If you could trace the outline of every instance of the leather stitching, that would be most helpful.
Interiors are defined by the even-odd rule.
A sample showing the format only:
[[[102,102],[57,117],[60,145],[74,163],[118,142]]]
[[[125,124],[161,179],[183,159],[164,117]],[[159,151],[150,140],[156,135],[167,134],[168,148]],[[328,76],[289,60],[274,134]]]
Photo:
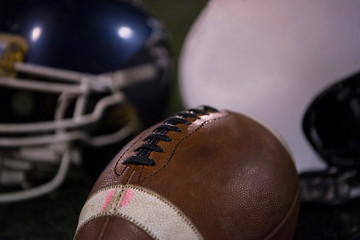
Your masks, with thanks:
[[[195,130],[184,137],[175,145],[173,150],[169,158],[164,165],[164,166],[159,169],[150,175],[147,176],[141,179],[141,176],[139,176],[139,178],[138,182],[143,181],[152,176],[156,174],[167,166],[170,162],[174,156],[180,144],[186,140],[197,132],[202,128],[208,123],[212,122],[229,117],[230,114],[228,113],[218,118],[210,119],[205,121],[195,129]]]

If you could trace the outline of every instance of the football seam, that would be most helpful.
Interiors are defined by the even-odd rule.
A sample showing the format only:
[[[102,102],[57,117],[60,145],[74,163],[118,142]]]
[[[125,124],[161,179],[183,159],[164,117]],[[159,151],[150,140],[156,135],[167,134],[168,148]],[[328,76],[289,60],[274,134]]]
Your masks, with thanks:
[[[272,239],[273,236],[278,233],[278,232],[283,226],[289,220],[291,216],[297,208],[297,207],[299,200],[300,194],[300,190],[298,186],[297,189],[296,194],[294,198],[291,206],[287,212],[285,216],[279,224],[263,239]]]
[[[192,132],[185,136],[177,143],[175,145],[171,153],[169,158],[164,165],[155,172],[150,175],[145,177],[141,179],[141,175],[140,174],[138,182],[142,181],[154,175],[165,168],[169,163],[175,154],[176,151],[178,147],[182,142],[186,140],[191,136],[196,133],[208,123],[211,122],[217,121],[217,120],[226,118],[230,116],[230,112],[226,112],[226,114],[216,118],[206,120],[200,125]],[[126,168],[119,174],[117,170],[117,167],[121,161],[126,152],[128,152],[130,149],[132,147],[140,141],[142,141],[140,137],[139,139],[132,144],[119,158],[116,163],[114,169],[114,171],[117,176],[121,176],[129,167]],[[136,167],[135,167],[133,171],[135,171]],[[151,167],[153,166],[148,166]]]
[[[196,119],[201,119],[200,115],[211,115],[211,112],[220,112],[216,109],[205,105],[203,105],[196,108],[189,109],[178,113],[173,116],[168,118],[162,122],[159,126],[154,129],[151,134],[144,139],[144,143],[142,144],[135,150],[136,154],[127,158],[123,163],[126,164],[142,165],[149,166],[155,166],[156,162],[148,156],[153,152],[163,152],[163,150],[158,144],[160,141],[171,142],[171,138],[166,135],[170,132],[181,132],[181,129],[176,125],[181,124],[191,125]],[[191,121],[190,122],[189,118],[194,120]]]
[[[102,227],[100,233],[99,240],[102,240],[104,235],[104,233],[105,233],[109,223],[111,220],[111,218],[110,217],[106,217],[105,222],[105,223]],[[95,217],[90,220],[97,218]]]
[[[121,173],[118,173],[117,168],[118,164],[119,166],[120,161],[127,152],[129,152],[130,149],[142,139],[145,134],[145,132],[144,132],[139,136],[138,140],[134,141],[135,142],[131,144],[118,159],[116,162],[115,166],[114,167],[114,171],[115,175],[120,176],[125,172],[125,170],[129,168],[129,166],[127,166],[123,169]]]
[[[139,182],[144,180],[154,175],[165,168],[170,162],[174,156],[179,145],[193,135],[198,131],[206,124],[210,122],[213,122],[217,120],[225,118],[229,116],[229,114],[227,114],[225,115],[217,118],[211,119],[205,121],[197,128],[191,133],[182,138],[174,147],[174,148],[169,158],[163,166],[155,172],[150,175],[145,177],[142,179],[141,180],[139,176]]]

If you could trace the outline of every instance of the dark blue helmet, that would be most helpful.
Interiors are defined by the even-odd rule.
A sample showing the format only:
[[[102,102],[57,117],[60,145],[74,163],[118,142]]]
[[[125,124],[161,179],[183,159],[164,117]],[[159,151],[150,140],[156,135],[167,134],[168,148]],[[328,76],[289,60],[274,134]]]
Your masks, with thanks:
[[[0,119],[0,147],[5,155],[0,158],[0,186],[31,186],[31,190],[0,195],[0,201],[8,201],[29,198],[49,191],[61,182],[69,162],[74,161],[103,158],[104,152],[110,155],[118,150],[123,140],[159,120],[164,112],[171,80],[171,62],[166,35],[161,22],[149,13],[140,1],[110,0],[47,1],[41,0],[9,0],[0,2],[0,105],[2,112]],[[36,171],[38,165],[49,165],[50,170],[55,163],[60,166],[56,176],[48,183],[32,187],[28,175]],[[102,161],[104,165],[109,159]]]

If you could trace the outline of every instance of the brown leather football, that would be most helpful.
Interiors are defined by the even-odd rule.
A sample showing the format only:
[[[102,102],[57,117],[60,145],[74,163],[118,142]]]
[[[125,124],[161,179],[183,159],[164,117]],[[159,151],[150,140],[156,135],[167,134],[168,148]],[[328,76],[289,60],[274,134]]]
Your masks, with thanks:
[[[78,225],[74,238],[78,240],[105,239],[246,239],[292,239],[296,228],[299,206],[299,193],[298,176],[292,158],[283,143],[273,132],[249,117],[229,111],[221,111],[205,106],[182,112],[146,130],[126,145],[106,168],[95,184],[80,214]]]

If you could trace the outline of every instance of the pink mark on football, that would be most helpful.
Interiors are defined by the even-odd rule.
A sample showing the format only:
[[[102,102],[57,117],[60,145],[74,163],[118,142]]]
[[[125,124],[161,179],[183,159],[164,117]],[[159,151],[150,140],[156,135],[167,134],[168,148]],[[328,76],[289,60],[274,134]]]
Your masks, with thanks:
[[[124,196],[120,203],[120,207],[126,207],[130,202],[133,197],[134,194],[132,190],[131,189],[127,189],[124,194]]]
[[[111,201],[113,195],[115,191],[115,189],[111,190],[107,193],[107,195],[103,204],[102,211],[104,211]]]

